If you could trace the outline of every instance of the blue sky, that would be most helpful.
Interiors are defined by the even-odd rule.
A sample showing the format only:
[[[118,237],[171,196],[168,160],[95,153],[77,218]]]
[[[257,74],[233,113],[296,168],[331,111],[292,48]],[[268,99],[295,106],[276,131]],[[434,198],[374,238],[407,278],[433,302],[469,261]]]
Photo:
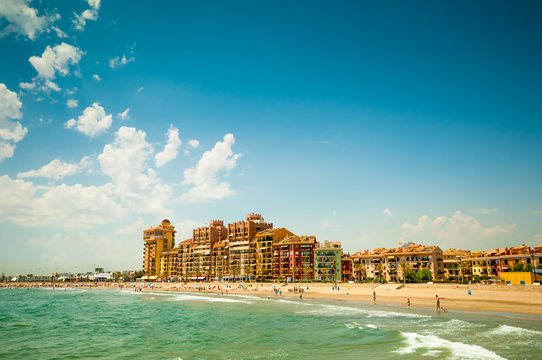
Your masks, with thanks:
[[[542,243],[542,88],[540,3],[478,2],[312,2],[126,1],[37,1],[9,0],[0,3],[0,220],[1,235],[0,272],[17,273],[88,270],[97,264],[113,270],[141,268],[142,230],[168,217],[179,230],[178,241],[190,237],[191,229],[212,219],[241,220],[247,212],[261,212],[265,219],[301,235],[316,235],[318,240],[341,241],[348,252],[408,241],[458,248],[480,249]]]

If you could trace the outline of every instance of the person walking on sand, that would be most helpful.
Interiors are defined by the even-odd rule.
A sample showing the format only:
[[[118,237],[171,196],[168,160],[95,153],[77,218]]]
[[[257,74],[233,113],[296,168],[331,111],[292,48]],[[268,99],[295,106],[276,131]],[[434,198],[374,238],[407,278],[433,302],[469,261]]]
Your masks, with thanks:
[[[407,305],[410,310],[411,304],[411,302],[409,298],[407,298]]]
[[[377,292],[373,291],[373,303],[376,304],[376,293]]]
[[[436,310],[439,311],[441,310],[440,299],[437,294],[436,297]]]

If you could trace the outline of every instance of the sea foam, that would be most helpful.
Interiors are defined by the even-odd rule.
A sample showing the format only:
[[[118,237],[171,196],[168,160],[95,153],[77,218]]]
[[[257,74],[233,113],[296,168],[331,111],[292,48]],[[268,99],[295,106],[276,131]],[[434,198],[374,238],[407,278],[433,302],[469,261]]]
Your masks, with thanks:
[[[538,336],[542,336],[542,332],[534,330],[517,327],[513,326],[505,325],[499,325],[498,327],[488,332],[492,335],[521,335]]]
[[[368,317],[379,317],[383,318],[388,317],[398,317],[421,318],[430,318],[430,316],[418,314],[387,311],[375,310],[371,310],[351,307],[331,305],[314,305],[319,307],[311,310],[301,311],[297,312],[303,314],[310,314],[326,316],[332,316],[352,314],[362,314]]]
[[[242,303],[251,304],[252,302],[225,297],[221,296],[203,296],[184,294],[180,294],[172,297],[172,300],[179,301],[197,301],[212,302],[235,303]]]
[[[505,359],[495,353],[477,345],[471,345],[458,342],[454,342],[440,338],[434,335],[422,335],[417,333],[401,332],[402,335],[405,339],[406,346],[393,352],[400,354],[411,354],[416,352],[419,350],[424,350],[422,356],[428,356],[442,358],[443,356],[442,352],[446,351],[450,352],[450,356],[445,357],[448,359],[459,359],[496,360],[501,360]]]

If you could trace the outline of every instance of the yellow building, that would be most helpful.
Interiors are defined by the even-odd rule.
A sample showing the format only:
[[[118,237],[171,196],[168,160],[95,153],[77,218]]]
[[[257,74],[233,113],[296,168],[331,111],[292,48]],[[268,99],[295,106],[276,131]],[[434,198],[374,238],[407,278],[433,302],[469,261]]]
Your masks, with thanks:
[[[443,252],[444,275],[445,279],[452,281],[459,281],[462,275],[461,270],[461,259],[469,256],[471,251],[463,250],[450,249]]]
[[[179,243],[179,253],[180,261],[179,268],[178,272],[180,277],[184,279],[190,279],[195,275],[194,271],[193,250],[193,239],[191,238],[183,241]]]
[[[176,247],[171,250],[163,252],[160,259],[160,277],[163,277],[165,279],[175,279],[178,277],[179,273],[180,253],[179,254],[180,248]]]
[[[173,249],[175,241],[175,235],[176,231],[168,219],[164,219],[159,226],[143,230],[144,249],[143,268],[145,274],[144,278],[152,280],[155,279],[161,275],[161,259],[162,253],[167,252]]]
[[[287,236],[293,236],[293,233],[284,228],[278,228],[276,229],[269,229],[259,232],[255,235],[256,243],[256,275],[259,280],[273,280],[273,245]]]
[[[533,272],[501,272],[499,276],[502,282],[506,284],[515,285],[528,285],[533,284],[535,276]]]

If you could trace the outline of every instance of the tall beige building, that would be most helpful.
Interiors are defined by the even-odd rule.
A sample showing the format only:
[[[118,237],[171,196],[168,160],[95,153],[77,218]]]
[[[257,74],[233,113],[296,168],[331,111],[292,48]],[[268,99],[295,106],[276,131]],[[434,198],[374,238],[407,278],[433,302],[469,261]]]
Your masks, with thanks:
[[[222,220],[211,220],[209,226],[197,228],[193,230],[193,257],[194,271],[196,271],[198,277],[203,278],[203,277],[207,278],[214,277],[215,273],[213,266],[212,250],[216,243],[227,239],[228,231]]]
[[[229,259],[229,275],[235,277],[247,277],[251,278],[255,276],[257,263],[256,259],[257,245],[255,236],[259,232],[268,229],[273,228],[273,224],[265,222],[261,214],[251,214],[246,215],[246,220],[236,222],[228,225]]]
[[[175,241],[175,229],[168,219],[164,219],[160,225],[144,230],[143,234],[144,246],[143,271],[148,280],[160,276],[161,266],[161,259],[162,253],[171,251],[174,247]]]

